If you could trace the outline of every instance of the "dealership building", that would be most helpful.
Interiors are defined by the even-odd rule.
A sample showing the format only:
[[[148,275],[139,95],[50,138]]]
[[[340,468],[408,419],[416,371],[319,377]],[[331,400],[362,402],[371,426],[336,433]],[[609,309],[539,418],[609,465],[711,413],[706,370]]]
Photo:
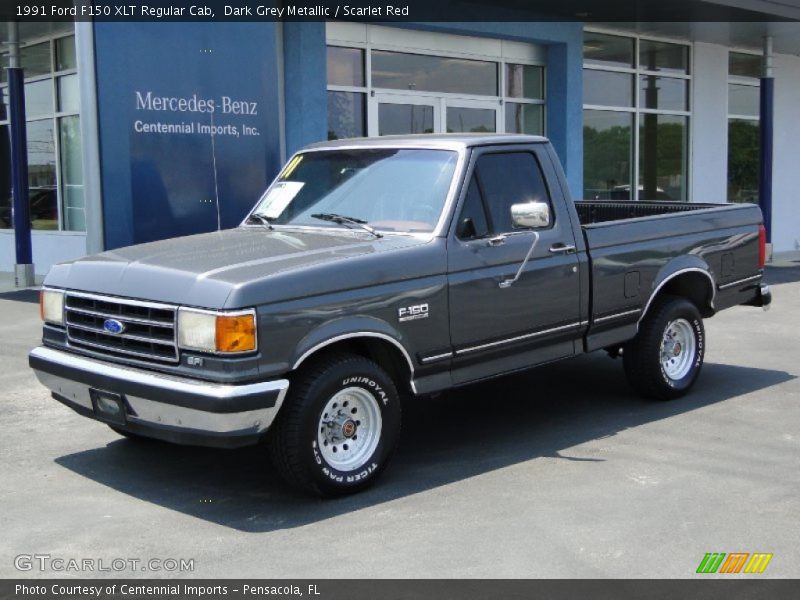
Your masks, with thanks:
[[[437,23],[279,22],[86,22],[19,25],[24,73],[33,261],[38,275],[59,261],[132,244],[238,225],[288,156],[307,144],[327,139],[411,133],[458,132],[536,133],[549,137],[562,161],[574,197],[643,201],[712,202],[759,202],[760,87],[766,61],[774,77],[771,239],[775,253],[800,251],[800,170],[796,165],[800,146],[800,23],[774,20],[800,18],[800,8],[753,0],[754,8],[771,7],[763,22],[653,23],[602,23],[526,21]],[[8,113],[5,103],[0,108],[0,272],[15,270]],[[2,72],[0,87],[7,99],[7,76]],[[5,24],[0,24],[0,38],[7,39]]]

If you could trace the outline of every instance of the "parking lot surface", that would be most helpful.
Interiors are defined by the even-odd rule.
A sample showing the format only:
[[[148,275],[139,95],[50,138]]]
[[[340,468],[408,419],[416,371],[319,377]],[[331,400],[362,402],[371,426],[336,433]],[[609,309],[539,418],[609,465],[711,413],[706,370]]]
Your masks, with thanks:
[[[393,463],[375,488],[359,495],[327,502],[296,494],[279,480],[261,449],[216,450],[129,441],[52,400],[27,367],[27,352],[39,342],[40,330],[35,291],[0,293],[0,577],[114,576],[133,577],[387,578],[424,577],[691,577],[706,552],[766,552],[774,555],[762,577],[800,577],[800,265],[770,269],[774,301],[770,312],[738,306],[707,321],[707,361],[692,395],[666,404],[641,400],[627,387],[621,364],[601,352],[410,403],[405,408],[401,445]],[[114,560],[192,559],[194,571],[61,572],[50,569],[17,570],[14,557],[37,554],[68,559]]]

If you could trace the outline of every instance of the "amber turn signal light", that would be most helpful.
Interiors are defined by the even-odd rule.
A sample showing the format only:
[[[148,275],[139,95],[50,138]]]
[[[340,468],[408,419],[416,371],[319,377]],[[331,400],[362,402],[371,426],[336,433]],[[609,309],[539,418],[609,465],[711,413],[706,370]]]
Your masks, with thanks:
[[[256,331],[254,314],[242,314],[233,316],[217,316],[216,321],[216,350],[219,352],[241,352],[256,350]]]

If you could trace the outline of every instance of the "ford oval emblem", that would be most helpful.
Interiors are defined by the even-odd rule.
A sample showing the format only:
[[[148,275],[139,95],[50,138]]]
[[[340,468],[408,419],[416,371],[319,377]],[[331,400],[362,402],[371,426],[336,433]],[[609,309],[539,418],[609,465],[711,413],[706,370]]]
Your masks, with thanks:
[[[117,320],[113,319],[108,319],[104,321],[103,326],[104,331],[116,335],[121,334],[125,329],[125,325],[121,322]]]

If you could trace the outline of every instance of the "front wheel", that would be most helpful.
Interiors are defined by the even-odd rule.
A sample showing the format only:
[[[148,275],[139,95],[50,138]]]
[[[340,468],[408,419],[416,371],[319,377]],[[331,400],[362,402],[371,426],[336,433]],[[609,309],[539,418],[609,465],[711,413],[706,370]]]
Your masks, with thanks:
[[[701,315],[694,304],[683,298],[666,296],[653,305],[641,324],[637,336],[625,345],[623,353],[624,368],[629,382],[638,392],[648,397],[667,401],[685,395],[695,383],[703,364],[705,345],[705,333]]]
[[[357,492],[371,485],[386,466],[393,453],[399,433],[401,416],[399,395],[391,378],[375,362],[359,356],[341,354],[324,358],[307,368],[293,381],[277,421],[269,433],[269,445],[273,463],[284,479],[293,486],[323,496],[334,496]]]

